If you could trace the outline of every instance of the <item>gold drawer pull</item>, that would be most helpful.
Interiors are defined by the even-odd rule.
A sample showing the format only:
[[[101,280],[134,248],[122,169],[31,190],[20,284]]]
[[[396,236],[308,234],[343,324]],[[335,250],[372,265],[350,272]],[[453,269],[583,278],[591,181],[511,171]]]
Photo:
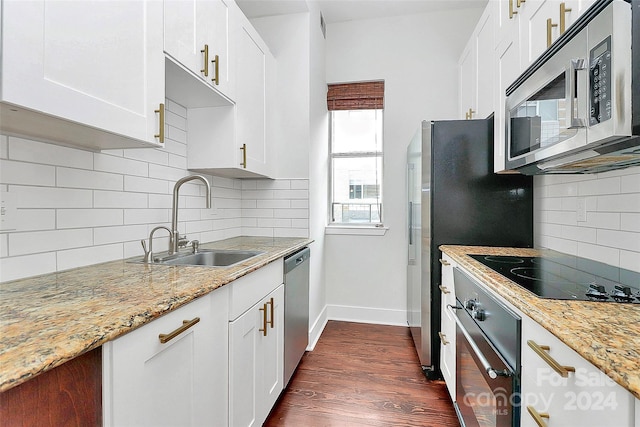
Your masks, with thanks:
[[[168,334],[159,334],[159,339],[162,344],[166,343],[180,334],[193,326],[199,322],[201,318],[197,317],[191,320],[183,320],[183,325]]]
[[[443,259],[439,259],[439,261],[442,265],[447,266],[451,265],[450,264],[449,262]]]
[[[265,304],[270,305],[270,316],[271,320],[268,321],[269,324],[272,329],[274,328],[274,298],[272,297],[271,296],[270,301],[269,301]]]
[[[439,337],[441,342],[443,345],[447,345],[451,343],[450,342],[446,340],[446,334],[445,336],[442,332],[438,332]]]
[[[219,55],[215,55],[214,59],[210,62],[214,63],[214,69],[215,77],[212,78],[212,82],[216,85],[219,85]]]
[[[570,366],[564,366],[560,364],[546,352],[550,350],[550,347],[545,345],[539,345],[532,340],[528,340],[527,343],[529,347],[533,349],[536,354],[538,355],[552,368],[562,377],[567,378],[569,372],[575,372],[575,368]]]
[[[208,78],[209,72],[208,61],[209,55],[209,51],[208,44],[205,44],[203,49],[201,51],[204,55],[204,65],[202,70],[201,68],[201,72],[205,74],[203,75]]]
[[[551,18],[548,18],[547,21],[547,49],[552,43],[552,28],[558,26],[558,24],[553,24]]]
[[[259,311],[262,311],[263,317],[263,327],[258,330],[261,332],[263,332],[263,336],[267,336],[267,330],[268,318],[267,307],[268,303],[264,303],[262,308],[259,309]]]
[[[442,293],[444,294],[448,294],[452,293],[448,290],[449,289],[441,285],[438,286]]]
[[[518,12],[514,10],[513,0],[509,0],[509,19],[513,19],[513,16],[517,14]]]
[[[567,8],[565,3],[563,1],[560,5],[560,33],[561,35],[565,32],[566,28],[566,13],[568,13],[572,11],[572,9],[571,8]]]
[[[550,417],[548,413],[538,413],[535,408],[531,406],[527,406],[527,410],[534,420],[539,427],[547,427],[547,425],[544,421],[543,418],[549,419]]]
[[[242,167],[246,169],[247,167],[247,150],[246,143],[239,148],[243,151],[243,160],[240,164]]]
[[[160,143],[164,143],[165,133],[164,129],[165,127],[165,107],[163,103],[159,103],[159,108],[158,110],[154,110],[154,112],[159,114],[159,133],[154,135],[155,138],[158,138]]]

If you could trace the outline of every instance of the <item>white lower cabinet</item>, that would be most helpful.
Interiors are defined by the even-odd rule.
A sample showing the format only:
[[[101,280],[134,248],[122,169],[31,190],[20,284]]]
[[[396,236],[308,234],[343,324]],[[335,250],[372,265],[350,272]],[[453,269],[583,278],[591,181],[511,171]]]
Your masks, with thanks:
[[[284,300],[284,284],[279,287],[257,303],[239,317],[229,323],[229,407],[230,417],[229,422],[231,426],[237,427],[262,425],[283,388],[283,378]]]
[[[530,318],[523,316],[522,323],[522,367],[521,388],[522,396],[521,427],[549,426],[576,427],[597,427],[608,426],[625,427],[634,425],[634,396]]]
[[[228,286],[225,286],[153,321],[146,325],[103,346],[103,426],[130,426],[227,426],[228,376],[227,368],[228,364]]]
[[[440,287],[441,295],[441,329],[439,334],[441,343],[440,350],[440,368],[452,401],[455,401],[456,391],[456,326],[455,321],[451,312],[447,307],[449,305],[455,306],[456,302],[453,275],[453,270],[456,265],[454,261],[444,253],[441,259],[442,269],[442,278]]]

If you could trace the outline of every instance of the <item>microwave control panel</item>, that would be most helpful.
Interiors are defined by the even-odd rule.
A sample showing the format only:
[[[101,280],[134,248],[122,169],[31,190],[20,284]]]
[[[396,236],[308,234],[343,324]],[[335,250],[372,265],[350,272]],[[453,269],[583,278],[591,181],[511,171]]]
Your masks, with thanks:
[[[611,36],[609,36],[590,51],[589,89],[590,97],[590,102],[589,125],[592,126],[610,119],[612,114],[611,85]]]

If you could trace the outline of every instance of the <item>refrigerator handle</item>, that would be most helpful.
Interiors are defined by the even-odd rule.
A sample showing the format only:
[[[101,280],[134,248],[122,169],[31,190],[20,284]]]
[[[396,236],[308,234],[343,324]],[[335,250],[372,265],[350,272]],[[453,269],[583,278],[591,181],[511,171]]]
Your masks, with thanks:
[[[409,203],[409,230],[409,244],[413,246],[413,203],[411,200]]]

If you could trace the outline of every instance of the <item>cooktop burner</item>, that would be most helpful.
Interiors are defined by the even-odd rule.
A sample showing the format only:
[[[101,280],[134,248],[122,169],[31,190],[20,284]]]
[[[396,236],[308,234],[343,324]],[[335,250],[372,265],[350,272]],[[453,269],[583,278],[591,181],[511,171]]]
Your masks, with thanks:
[[[552,252],[548,256],[536,257],[526,257],[483,255],[470,255],[471,257],[540,297],[552,299],[597,301],[640,304],[640,273],[612,266],[588,259]]]

